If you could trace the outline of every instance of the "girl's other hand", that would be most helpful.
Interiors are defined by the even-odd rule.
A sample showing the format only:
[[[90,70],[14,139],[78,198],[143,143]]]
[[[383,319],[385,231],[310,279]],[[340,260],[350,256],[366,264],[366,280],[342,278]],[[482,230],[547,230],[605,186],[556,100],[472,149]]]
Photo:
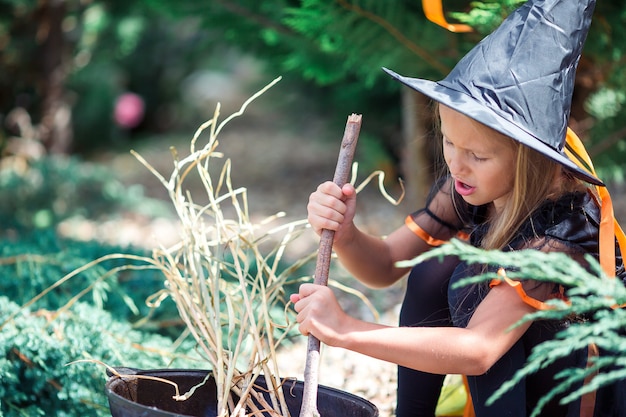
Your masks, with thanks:
[[[298,293],[290,295],[290,300],[294,305],[294,309],[298,313],[296,319],[299,324],[299,330],[304,336],[312,335],[324,343],[331,346],[337,346],[342,339],[342,335],[345,327],[350,320],[350,318],[342,309],[338,303],[331,289],[325,286],[312,284],[302,284]]]
[[[345,184],[342,188],[329,180],[318,186],[317,190],[310,195],[307,207],[308,217],[309,223],[317,234],[321,235],[322,229],[332,230],[336,233],[334,237],[335,241],[341,241],[346,233],[353,226],[356,204],[356,191],[351,184]]]

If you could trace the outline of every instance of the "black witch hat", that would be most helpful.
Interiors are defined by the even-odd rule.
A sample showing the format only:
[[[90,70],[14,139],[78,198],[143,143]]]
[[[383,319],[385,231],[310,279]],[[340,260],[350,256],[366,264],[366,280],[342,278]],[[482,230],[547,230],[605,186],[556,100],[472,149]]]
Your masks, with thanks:
[[[413,89],[514,139],[568,168],[575,176],[596,185],[604,185],[599,179],[579,167],[564,154],[564,148],[574,86],[576,69],[591,22],[595,0],[529,0],[505,19],[499,27],[471,50],[442,81],[434,82],[422,79],[404,77],[384,68],[387,73]]]

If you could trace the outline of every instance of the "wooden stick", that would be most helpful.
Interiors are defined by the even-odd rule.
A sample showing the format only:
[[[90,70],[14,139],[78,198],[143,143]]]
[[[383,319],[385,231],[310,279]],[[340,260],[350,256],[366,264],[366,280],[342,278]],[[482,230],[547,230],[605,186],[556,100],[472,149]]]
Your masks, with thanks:
[[[320,348],[320,342],[316,337],[309,335],[307,348],[306,367],[305,365],[303,394],[300,417],[319,417],[320,415],[317,409],[317,398]],[[348,118],[346,125],[333,180],[333,182],[341,187],[348,181],[351,169],[352,162],[361,126],[362,115],[351,114]],[[314,278],[314,283],[320,285],[327,285],[331,259],[334,231],[323,228],[321,235]]]

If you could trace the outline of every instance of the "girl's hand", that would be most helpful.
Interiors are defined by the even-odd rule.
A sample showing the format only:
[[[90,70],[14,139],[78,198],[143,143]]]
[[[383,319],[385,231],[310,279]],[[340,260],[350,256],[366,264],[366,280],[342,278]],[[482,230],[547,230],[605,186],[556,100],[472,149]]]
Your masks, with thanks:
[[[317,234],[321,235],[322,228],[335,231],[334,239],[337,242],[344,240],[354,226],[353,221],[355,213],[356,203],[356,191],[351,184],[345,184],[342,188],[330,181],[328,181],[318,186],[317,190],[310,195],[307,207],[309,223]]]
[[[296,319],[299,324],[299,330],[304,336],[312,335],[324,343],[331,346],[338,346],[342,339],[342,335],[346,333],[346,328],[351,319],[342,309],[338,303],[331,289],[325,286],[310,284],[301,284],[298,294],[292,294],[289,299],[294,305],[294,309],[298,313]]]

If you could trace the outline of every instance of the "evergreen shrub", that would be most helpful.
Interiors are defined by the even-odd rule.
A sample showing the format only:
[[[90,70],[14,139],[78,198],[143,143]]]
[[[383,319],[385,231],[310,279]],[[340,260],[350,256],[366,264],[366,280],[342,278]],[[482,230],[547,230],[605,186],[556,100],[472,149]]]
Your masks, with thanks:
[[[44,309],[38,310],[21,309],[18,305],[5,296],[0,296],[0,376],[0,396],[3,400],[0,406],[0,414],[8,417],[29,416],[55,416],[60,417],[111,416],[103,387],[106,379],[105,369],[95,363],[74,361],[86,359],[101,361],[111,366],[131,366],[139,368],[180,367],[198,367],[198,362],[190,357],[174,353],[175,343],[167,337],[136,330],[127,322],[117,320],[108,312],[85,302],[77,302],[69,310],[50,321],[52,312]],[[186,342],[179,351],[193,351]]]

